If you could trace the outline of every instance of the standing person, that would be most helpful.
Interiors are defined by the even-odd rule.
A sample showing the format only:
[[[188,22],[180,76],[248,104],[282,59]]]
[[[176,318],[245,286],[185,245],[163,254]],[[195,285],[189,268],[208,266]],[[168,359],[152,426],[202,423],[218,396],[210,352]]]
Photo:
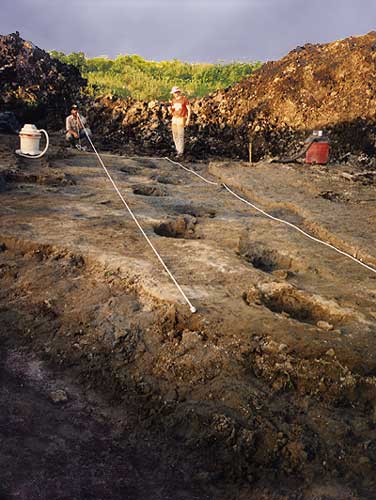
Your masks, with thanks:
[[[78,113],[78,106],[74,104],[71,109],[71,113],[66,119],[66,140],[73,146],[80,150],[85,150],[85,147],[81,147],[80,140],[86,138],[86,133],[91,137],[91,130],[86,127],[87,119]]]
[[[181,91],[178,87],[174,86],[171,91],[172,96],[173,96],[170,102],[169,110],[172,115],[172,132],[177,154],[177,157],[182,157],[184,153],[184,128],[189,125],[191,113],[191,108],[187,97],[183,95]]]

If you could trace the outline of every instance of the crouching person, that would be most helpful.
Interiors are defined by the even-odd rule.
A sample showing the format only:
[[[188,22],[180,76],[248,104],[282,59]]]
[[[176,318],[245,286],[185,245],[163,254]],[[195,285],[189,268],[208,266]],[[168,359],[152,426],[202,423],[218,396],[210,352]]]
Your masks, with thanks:
[[[80,150],[86,150],[86,147],[81,145],[81,140],[87,141],[87,135],[91,138],[91,130],[86,127],[87,120],[79,113],[77,105],[72,105],[71,113],[66,119],[66,140],[74,147]]]

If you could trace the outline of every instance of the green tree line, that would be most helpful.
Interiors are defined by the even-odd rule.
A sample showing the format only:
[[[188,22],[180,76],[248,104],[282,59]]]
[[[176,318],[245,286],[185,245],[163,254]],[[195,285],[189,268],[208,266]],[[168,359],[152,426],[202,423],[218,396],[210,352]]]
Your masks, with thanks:
[[[206,63],[189,63],[180,61],[176,59],[169,61],[148,61],[137,55],[120,55],[114,59],[102,57],[87,58],[83,52],[74,52],[67,55],[62,52],[52,51],[50,55],[65,63],[75,65],[86,79],[87,78],[90,91],[94,95],[106,94],[110,93],[120,97],[130,97],[140,100],[169,100],[171,87],[175,85],[180,86],[189,97],[202,97],[216,90],[226,88],[238,82],[245,77],[249,76],[261,66],[261,62],[237,62],[212,64]]]

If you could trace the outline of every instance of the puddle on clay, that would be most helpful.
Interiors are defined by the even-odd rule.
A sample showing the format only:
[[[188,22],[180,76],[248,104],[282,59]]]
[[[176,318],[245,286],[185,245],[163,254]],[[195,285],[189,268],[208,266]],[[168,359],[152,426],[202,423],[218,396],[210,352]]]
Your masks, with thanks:
[[[304,224],[304,218],[300,215],[294,211],[289,209],[283,208],[277,208],[279,209],[274,209],[270,211],[269,212],[271,216],[281,219],[285,220],[293,224],[300,226]]]
[[[168,196],[168,191],[166,187],[165,186],[151,185],[138,185],[132,187],[133,193],[137,195],[148,196],[154,196],[161,197]]]
[[[318,197],[328,200],[332,202],[348,202],[349,198],[344,196],[342,193],[338,193],[331,190],[326,190],[328,191],[323,191],[319,193]]]
[[[282,254],[276,250],[270,248],[264,244],[256,241],[252,242],[245,238],[240,238],[239,242],[238,251],[240,256],[254,267],[268,273],[272,273],[274,271],[282,269],[287,270],[291,269],[292,265],[292,259],[290,256]]]
[[[289,284],[285,283],[269,282],[251,288],[244,297],[248,304],[252,303],[261,304],[270,310],[275,313],[285,313],[291,318],[301,322],[315,325],[319,322],[326,322],[333,326],[346,323],[351,319],[351,311],[343,309],[333,301],[327,300],[317,295],[312,295]]]
[[[181,179],[177,177],[175,177],[164,175],[159,175],[155,176],[155,175],[151,177],[151,178],[161,184],[168,185],[168,184],[173,185],[177,185],[181,184]]]
[[[137,167],[129,166],[123,166],[118,170],[124,174],[135,175],[137,174],[139,169],[135,168]]]
[[[137,160],[132,160],[137,166],[138,167],[149,168],[154,169],[159,168],[159,165],[154,162],[153,160],[147,159],[137,158]]]
[[[22,172],[7,172],[3,175],[5,182],[19,184],[19,183],[36,184],[54,186],[64,186],[75,185],[76,181],[68,174],[63,173],[49,172],[47,168],[46,170],[40,173]]]

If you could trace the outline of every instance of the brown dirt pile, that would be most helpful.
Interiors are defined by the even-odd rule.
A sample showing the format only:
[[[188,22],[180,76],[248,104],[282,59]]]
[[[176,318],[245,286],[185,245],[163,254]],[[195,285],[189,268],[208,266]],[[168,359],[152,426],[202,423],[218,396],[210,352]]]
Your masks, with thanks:
[[[252,78],[248,78],[238,85],[203,101],[201,109],[208,116],[226,116],[226,125],[245,139],[248,135],[255,139],[255,156],[287,152],[298,136],[304,137],[312,129],[326,129],[332,138],[334,154],[341,155],[349,151],[374,154],[374,129],[376,98],[375,71],[376,49],[376,32],[372,32],[367,35],[359,37],[353,37],[323,45],[308,44],[297,48],[279,61],[266,63]],[[240,153],[242,144],[238,143],[237,147]]]
[[[86,86],[86,80],[82,78],[78,70],[73,66],[64,64],[53,58],[46,52],[33,45],[31,42],[23,40],[18,32],[4,36],[0,36],[0,111],[14,111],[21,122],[31,119],[33,122],[41,120],[50,127],[61,128],[63,123],[63,119],[69,109],[70,104],[75,101],[79,95],[82,87]]]

